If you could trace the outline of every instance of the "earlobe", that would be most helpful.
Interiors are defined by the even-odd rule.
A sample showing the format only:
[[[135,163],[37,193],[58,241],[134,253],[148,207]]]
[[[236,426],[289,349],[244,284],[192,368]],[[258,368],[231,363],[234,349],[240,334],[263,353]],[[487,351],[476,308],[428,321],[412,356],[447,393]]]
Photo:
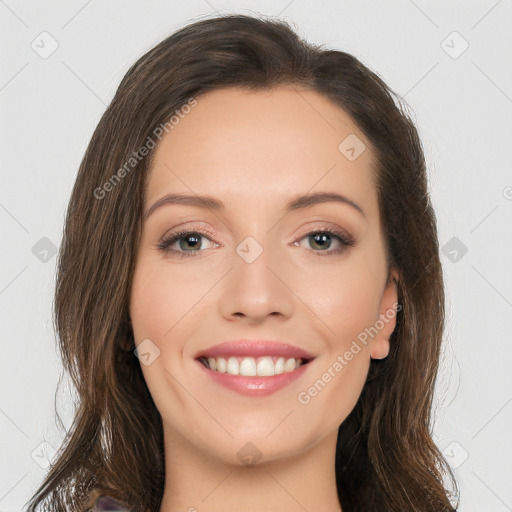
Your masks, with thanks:
[[[375,323],[375,327],[378,331],[372,340],[371,355],[371,359],[384,359],[389,354],[390,346],[389,340],[396,326],[396,317],[398,309],[398,294],[397,287],[399,280],[399,276],[396,269],[391,269],[387,281],[386,286],[383,293],[379,310],[379,315]]]
[[[371,355],[371,359],[385,359],[388,355],[390,346],[388,340],[385,344],[383,339],[381,342],[379,342],[378,346],[374,346],[372,349]]]

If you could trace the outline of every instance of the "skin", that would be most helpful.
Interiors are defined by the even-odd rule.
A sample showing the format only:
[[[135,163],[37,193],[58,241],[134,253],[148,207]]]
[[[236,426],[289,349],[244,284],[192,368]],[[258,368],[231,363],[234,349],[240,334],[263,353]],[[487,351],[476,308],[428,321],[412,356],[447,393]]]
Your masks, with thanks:
[[[390,279],[376,191],[371,170],[374,158],[369,142],[344,111],[319,93],[282,86],[277,89],[253,92],[238,88],[219,89],[198,98],[198,103],[157,146],[145,199],[145,211],[168,193],[210,195],[225,203],[225,211],[180,204],[167,204],[154,209],[144,221],[132,289],[130,311],[136,345],[149,338],[161,353],[150,365],[141,365],[150,392],[163,419],[166,467],[166,479],[161,511],[271,511],[341,510],[336,489],[334,466],[337,429],[355,406],[364,384],[371,358],[385,358],[389,350],[389,338],[396,324],[394,315],[353,357],[306,405],[298,401],[298,394],[308,390],[350,347],[359,334],[372,325],[397,302],[396,280]],[[198,352],[226,340],[245,338],[281,340],[301,347],[317,356],[301,378],[268,397],[247,397],[213,383],[193,358]],[[326,202],[286,213],[282,208],[297,195],[321,191],[341,194],[359,205],[365,215],[346,203]],[[157,249],[161,238],[182,229],[212,231],[198,240],[181,239],[170,247],[195,255],[180,257]],[[354,238],[354,245],[345,247],[333,236],[322,245],[308,232],[334,226]],[[355,134],[367,147],[358,158],[351,162],[337,147],[350,134]],[[250,264],[237,253],[236,247],[250,235],[264,251]],[[236,454],[250,441],[262,456],[256,464],[248,467]],[[393,268],[390,276],[399,279]]]

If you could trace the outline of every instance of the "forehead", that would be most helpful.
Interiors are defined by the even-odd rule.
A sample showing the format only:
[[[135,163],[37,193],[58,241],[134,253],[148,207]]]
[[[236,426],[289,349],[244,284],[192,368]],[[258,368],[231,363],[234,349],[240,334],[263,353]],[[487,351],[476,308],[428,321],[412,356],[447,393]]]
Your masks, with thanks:
[[[368,140],[346,112],[327,98],[314,91],[282,86],[271,90],[253,91],[233,87],[210,92],[197,98],[197,105],[191,108],[162,140],[156,148],[145,201],[151,203],[170,192],[205,193],[218,196],[227,204],[243,206],[249,198],[259,204],[281,202],[296,194],[322,190],[337,191],[366,205],[368,209],[375,208],[376,193],[372,177],[373,154]]]

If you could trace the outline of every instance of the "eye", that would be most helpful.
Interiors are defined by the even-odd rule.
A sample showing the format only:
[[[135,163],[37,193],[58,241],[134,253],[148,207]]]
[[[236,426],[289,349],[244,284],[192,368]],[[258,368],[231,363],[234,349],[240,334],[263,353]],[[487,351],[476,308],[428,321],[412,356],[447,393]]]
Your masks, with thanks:
[[[333,226],[328,226],[330,227],[321,228],[310,231],[304,234],[300,241],[305,240],[309,240],[310,244],[315,253],[321,256],[334,255],[344,252],[347,248],[354,245],[354,239],[349,235],[343,231]],[[334,241],[338,246],[336,249],[330,250]]]
[[[207,240],[215,246],[219,245],[211,240],[212,233],[197,229],[195,230],[184,230],[164,236],[157,244],[157,248],[164,253],[177,255],[179,257],[191,257],[195,256],[204,249],[203,244],[203,239]],[[354,239],[345,232],[333,226],[312,230],[302,235],[302,238],[292,244],[296,245],[304,240],[309,239],[313,252],[321,256],[334,255],[342,253],[349,247],[354,245]],[[333,242],[339,246],[335,249],[331,249]]]
[[[205,237],[209,242],[213,242],[206,233],[200,230],[183,230],[163,237],[161,241],[156,245],[161,252],[179,255],[179,257],[189,257],[194,256],[199,252],[204,249],[203,245],[201,241]],[[172,247],[177,244],[178,249]]]

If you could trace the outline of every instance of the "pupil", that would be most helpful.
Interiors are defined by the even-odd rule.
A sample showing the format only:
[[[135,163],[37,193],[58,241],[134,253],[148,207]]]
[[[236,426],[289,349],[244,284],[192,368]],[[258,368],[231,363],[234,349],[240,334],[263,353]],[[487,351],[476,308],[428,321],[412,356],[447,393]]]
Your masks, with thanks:
[[[200,236],[192,235],[186,235],[188,236],[182,238],[180,241],[180,248],[184,250],[186,250],[190,248],[183,245],[186,244],[191,240],[194,240],[196,244],[198,243]],[[184,244],[181,243],[184,242]],[[194,244],[194,242],[191,243]]]
[[[317,234],[313,236],[313,237],[315,241],[315,244],[318,244],[320,240],[320,247],[323,248],[328,248],[330,247],[330,240],[328,240],[330,236],[331,235],[325,234]],[[324,244],[327,240],[329,243],[326,245],[322,245],[323,242]]]
[[[317,234],[312,236],[314,243],[320,246],[320,248],[330,248],[330,235],[323,233],[325,234]],[[194,235],[188,235],[180,240],[180,246],[184,251],[188,248],[183,246],[182,241],[187,245],[193,239],[192,245],[199,243],[200,236]],[[194,248],[196,247],[191,247]]]

